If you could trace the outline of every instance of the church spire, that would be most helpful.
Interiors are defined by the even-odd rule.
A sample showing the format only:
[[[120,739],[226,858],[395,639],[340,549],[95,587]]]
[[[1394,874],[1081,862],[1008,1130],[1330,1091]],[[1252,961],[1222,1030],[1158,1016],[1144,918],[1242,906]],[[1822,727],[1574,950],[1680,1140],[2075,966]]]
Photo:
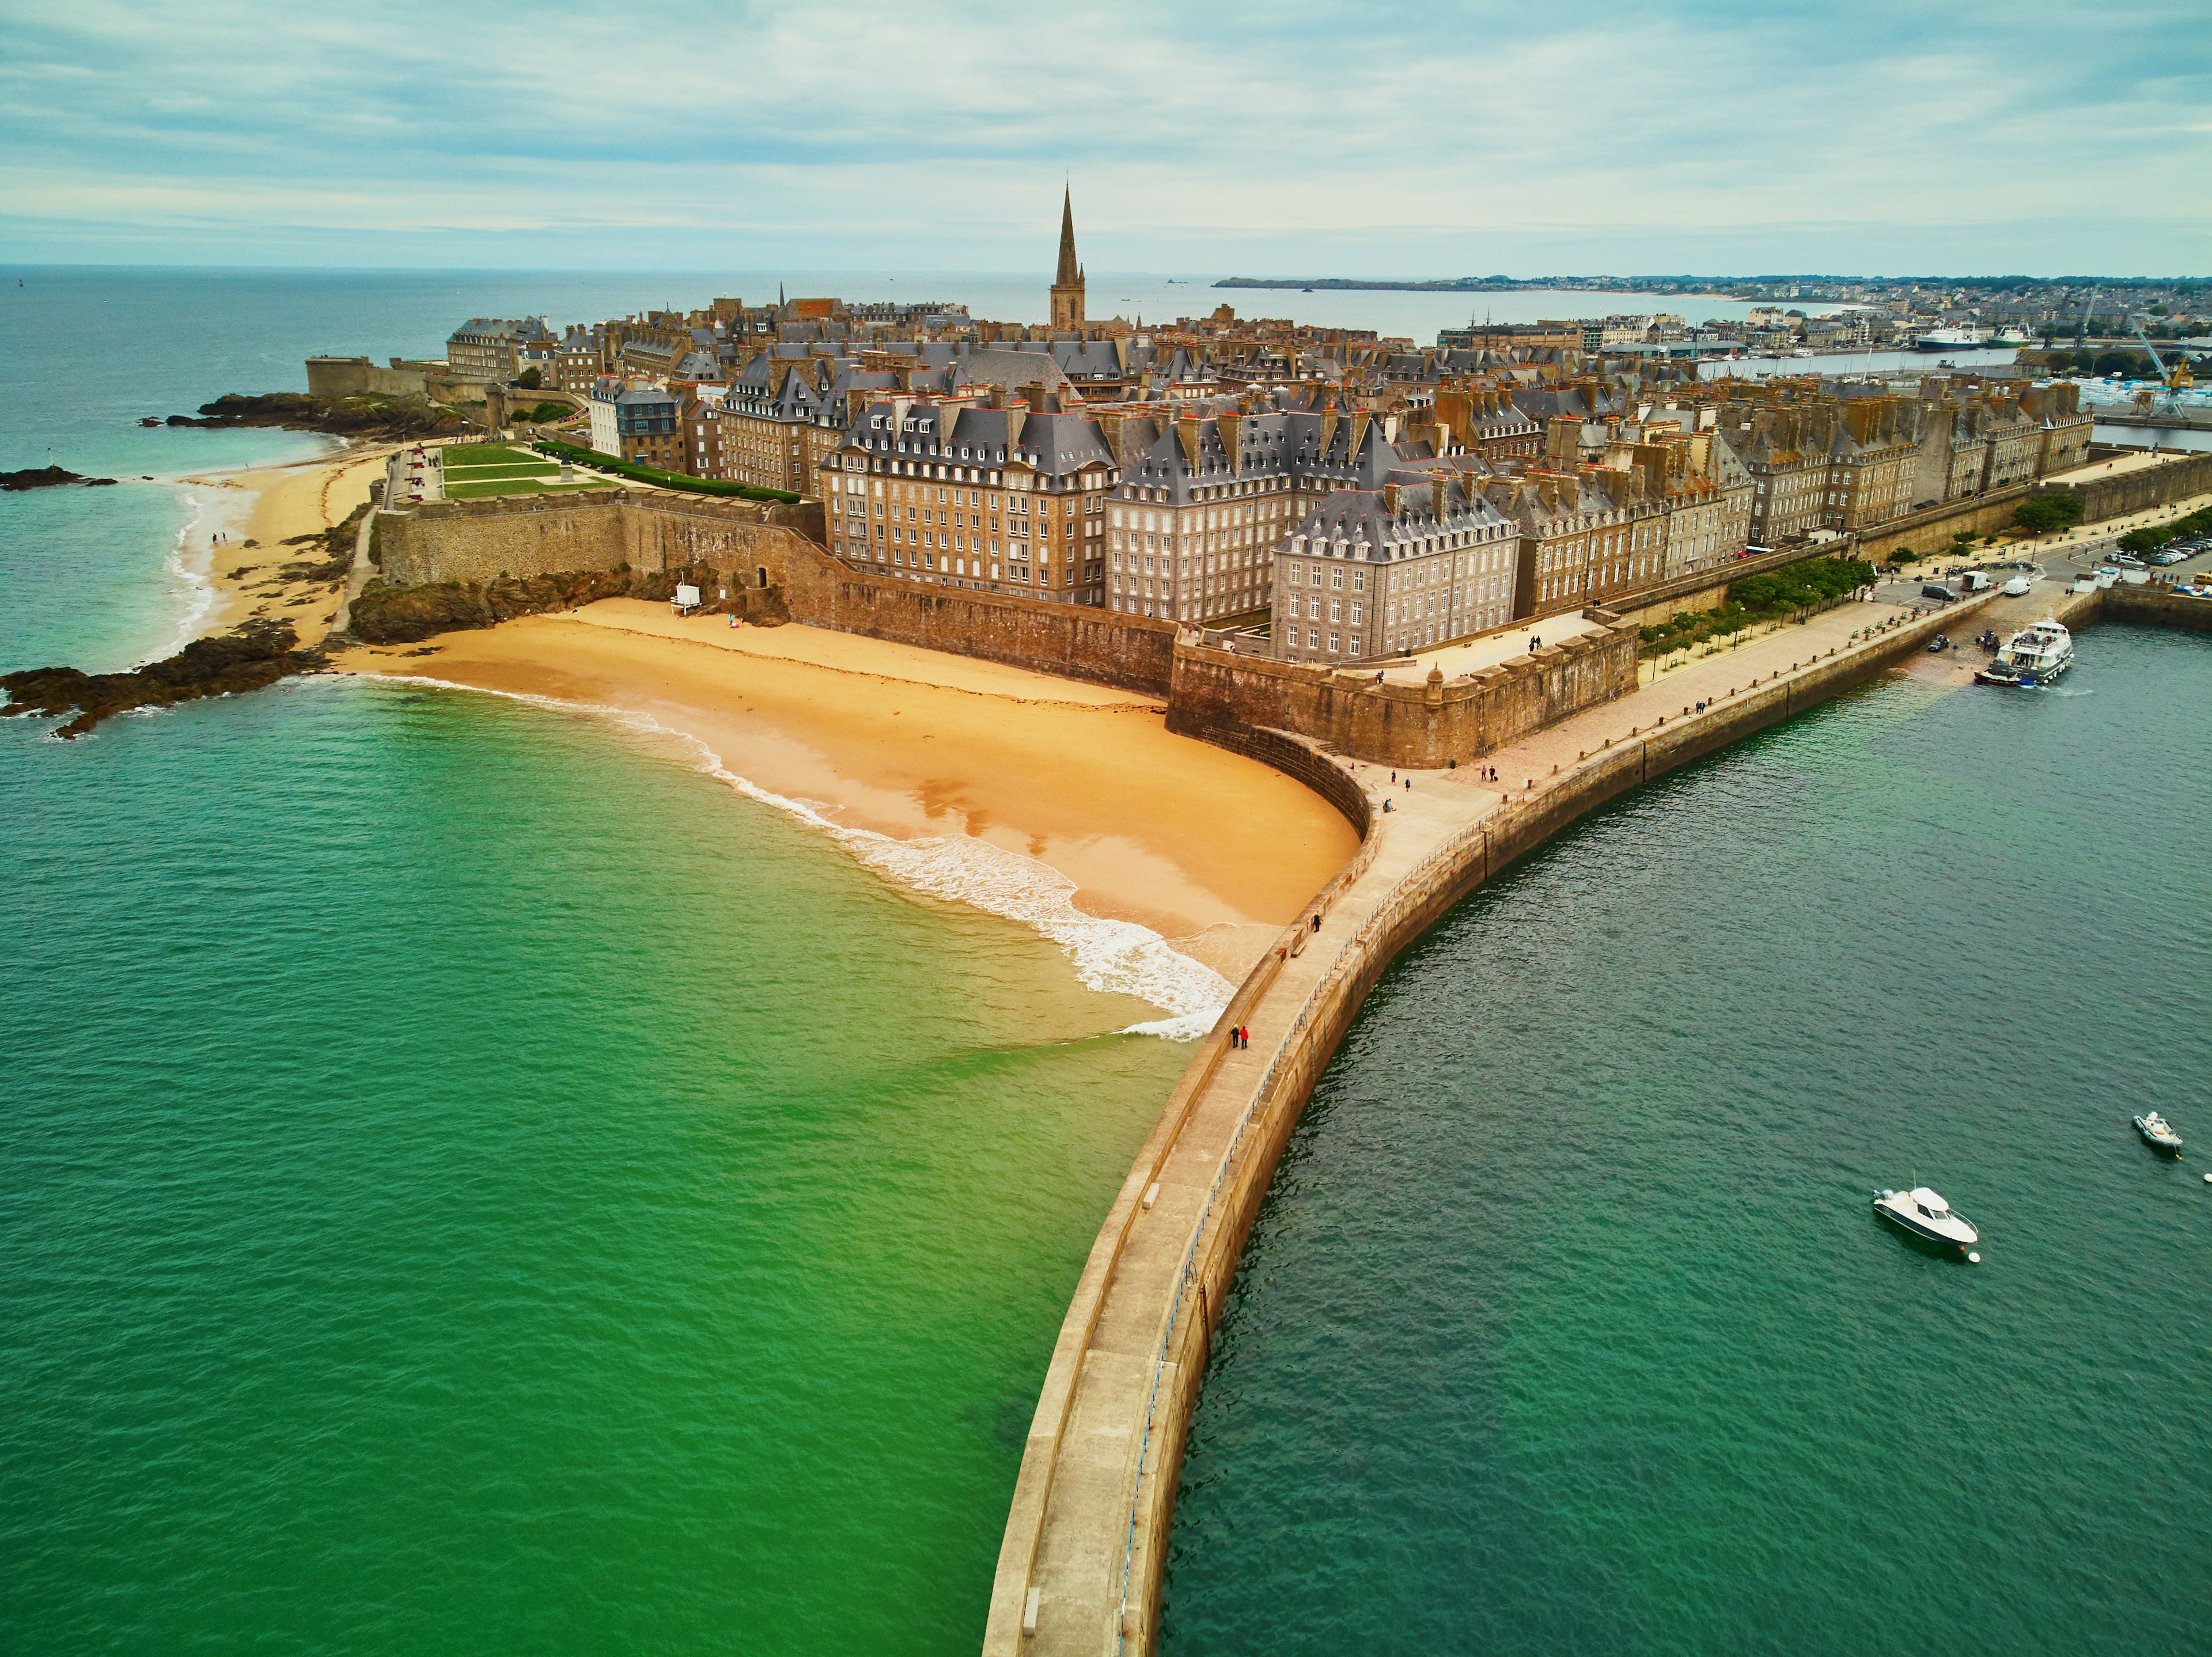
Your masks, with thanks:
[[[1063,218],[1055,285],[1073,285],[1081,280],[1076,253],[1072,212],[1072,185],[1064,196]]]
[[[1085,277],[1077,258],[1073,223],[1072,187],[1064,193],[1063,218],[1056,276],[1050,290],[1051,325],[1055,331],[1079,329],[1085,319]]]

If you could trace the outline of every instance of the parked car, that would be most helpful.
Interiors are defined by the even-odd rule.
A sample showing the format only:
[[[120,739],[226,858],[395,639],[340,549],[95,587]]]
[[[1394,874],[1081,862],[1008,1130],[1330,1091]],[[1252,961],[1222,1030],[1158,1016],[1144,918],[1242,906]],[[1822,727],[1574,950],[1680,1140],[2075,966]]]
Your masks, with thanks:
[[[2146,566],[2141,558],[2124,552],[2115,552],[2111,558],[2111,563],[2123,568],[2143,569]]]
[[[1920,592],[1923,598],[1943,603],[1955,602],[1960,595],[1951,587],[1942,583],[1924,583]]]

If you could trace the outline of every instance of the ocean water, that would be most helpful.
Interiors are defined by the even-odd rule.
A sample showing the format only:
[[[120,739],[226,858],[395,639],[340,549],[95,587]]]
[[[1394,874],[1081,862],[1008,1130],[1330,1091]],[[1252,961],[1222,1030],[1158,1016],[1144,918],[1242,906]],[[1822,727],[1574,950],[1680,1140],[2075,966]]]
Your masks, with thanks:
[[[0,1648],[12,1654],[971,1651],[1038,1381],[1094,1229],[1189,1050],[1145,1033],[1202,986],[1152,939],[1080,923],[1050,880],[942,845],[866,844],[794,803],[761,798],[675,734],[544,704],[399,683],[318,680],[111,723],[71,744],[24,720],[0,721],[0,841],[9,944],[0,980]],[[544,287],[471,278],[107,271],[28,274],[0,289],[0,353],[23,392],[0,402],[0,465],[63,464],[124,484],[0,496],[0,665],[126,666],[188,635],[206,594],[179,533],[226,499],[173,478],[321,452],[320,437],[137,426],[229,390],[297,387],[310,350],[430,351],[459,315],[515,308]],[[669,297],[609,279],[548,297],[621,309]]]
[[[0,1642],[11,1652],[957,1652],[973,1648],[1037,1381],[1097,1220],[1188,1051],[1176,1042],[1101,1033],[1152,1013],[1143,1001],[1086,991],[1034,929],[894,885],[799,821],[738,795],[680,744],[518,701],[380,683],[312,681],[111,725],[75,744],[0,724],[0,848],[9,871],[10,944],[0,1009],[10,1107],[0,1120]]]
[[[2106,625],[2078,635],[2081,664],[2054,694],[1943,694],[1899,675],[1618,802],[1460,906],[1386,974],[1317,1089],[1269,1193],[1220,1328],[1194,1423],[1172,1541],[1164,1647],[1168,1653],[1847,1653],[1897,1642],[1934,1651],[2118,1654],[2206,1651],[2212,1589],[2212,1068],[2211,653],[2202,637]],[[1870,1192],[1929,1183],[1982,1229],[1979,1266],[1923,1253],[1870,1217]],[[2129,1124],[2147,1106],[2164,1111],[2191,1142],[2179,1164],[2151,1154]]]

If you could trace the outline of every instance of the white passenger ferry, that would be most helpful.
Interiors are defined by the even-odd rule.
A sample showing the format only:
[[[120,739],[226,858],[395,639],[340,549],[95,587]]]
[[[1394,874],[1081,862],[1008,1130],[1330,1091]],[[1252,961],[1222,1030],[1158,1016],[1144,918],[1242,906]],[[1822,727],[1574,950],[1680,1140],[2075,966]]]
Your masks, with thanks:
[[[2055,682],[2075,661],[2069,629],[2054,619],[2047,618],[2013,634],[1996,653],[1990,665],[1992,681],[2031,686]]]

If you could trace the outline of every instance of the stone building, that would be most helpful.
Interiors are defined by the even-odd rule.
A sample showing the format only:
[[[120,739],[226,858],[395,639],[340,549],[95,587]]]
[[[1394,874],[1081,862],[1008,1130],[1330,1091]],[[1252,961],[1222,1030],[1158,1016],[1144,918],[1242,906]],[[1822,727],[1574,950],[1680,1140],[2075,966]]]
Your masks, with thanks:
[[[1395,471],[1379,489],[1348,489],[1321,499],[1287,537],[1274,561],[1273,652],[1280,659],[1313,662],[1354,662],[1405,654],[1510,621],[1518,544],[1511,525],[1469,479],[1443,471]]]
[[[555,348],[555,385],[558,390],[581,397],[588,397],[596,381],[611,366],[605,355],[604,337],[599,328],[570,325]]]
[[[811,365],[780,361],[763,355],[732,379],[722,403],[721,471],[713,475],[755,487],[812,495],[817,488],[810,441],[814,422],[822,411],[824,399],[811,377]]]
[[[531,343],[550,343],[551,335],[540,319],[507,319],[472,318],[454,331],[447,342],[447,360],[449,372],[457,379],[482,382],[508,382],[520,372],[522,348]]]
[[[678,469],[695,477],[718,479],[726,476],[723,452],[724,428],[720,409],[714,402],[693,398],[681,408],[681,422],[684,435],[683,458]]]
[[[2022,410],[2040,422],[2040,436],[2035,474],[2045,477],[2085,464],[2094,427],[2094,416],[2080,409],[2080,386],[2070,382],[2033,386],[2021,397]]]
[[[1343,489],[1378,489],[1401,460],[1392,422],[1362,410],[1286,408],[1256,396],[1208,411],[1153,405],[1098,412],[1121,468],[1108,512],[1107,607],[1127,613],[1189,622],[1248,614],[1270,601],[1273,558],[1283,539],[1322,496]]]
[[[1004,592],[1049,601],[1097,605],[1103,602],[1105,501],[1115,476],[1115,458],[1093,419],[1059,407],[1059,398],[1038,385],[1019,404],[996,390],[964,399],[897,397],[870,399],[862,392],[849,430],[825,462],[824,501],[831,549],[838,556],[900,579]]]
[[[1638,480],[1621,471],[1607,475],[1594,467],[1573,472],[1538,470],[1492,483],[1487,492],[1491,501],[1517,531],[1520,544],[1518,617],[1537,617],[1578,610],[1600,601],[1605,594],[1658,579],[1644,572],[1663,560],[1663,514],[1638,494]]]
[[[587,404],[592,449],[640,464],[672,471],[683,470],[686,442],[676,395],[663,388],[631,385],[617,377],[605,377],[593,386]]]

